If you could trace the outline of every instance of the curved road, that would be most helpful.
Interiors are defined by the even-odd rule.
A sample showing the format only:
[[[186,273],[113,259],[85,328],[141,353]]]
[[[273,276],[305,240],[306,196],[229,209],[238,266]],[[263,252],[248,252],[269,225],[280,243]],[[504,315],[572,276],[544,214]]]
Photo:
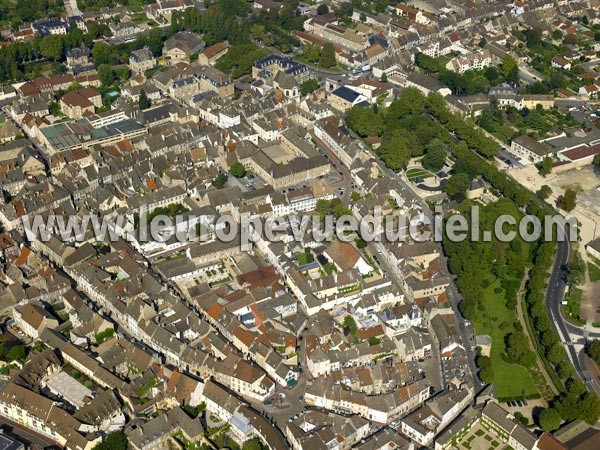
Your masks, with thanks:
[[[568,261],[570,249],[570,243],[565,239],[558,242],[555,260],[546,294],[546,306],[548,307],[553,324],[561,339],[578,376],[582,379],[588,388],[600,395],[600,383],[591,377],[584,361],[586,356],[583,349],[577,351],[573,344],[584,345],[589,337],[600,337],[600,333],[594,332],[588,332],[567,322],[562,315],[560,306],[563,299],[566,287],[566,273],[565,269]],[[572,340],[573,335],[577,336],[576,340]]]

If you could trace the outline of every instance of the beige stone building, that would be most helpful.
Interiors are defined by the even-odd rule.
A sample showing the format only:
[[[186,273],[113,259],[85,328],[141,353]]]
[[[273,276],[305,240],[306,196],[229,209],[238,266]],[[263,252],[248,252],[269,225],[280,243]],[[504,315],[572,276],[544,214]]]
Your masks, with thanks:
[[[92,88],[82,88],[77,90],[68,92],[61,98],[59,103],[62,112],[72,119],[80,119],[84,116],[94,114],[95,108],[102,107],[102,97],[99,92]]]

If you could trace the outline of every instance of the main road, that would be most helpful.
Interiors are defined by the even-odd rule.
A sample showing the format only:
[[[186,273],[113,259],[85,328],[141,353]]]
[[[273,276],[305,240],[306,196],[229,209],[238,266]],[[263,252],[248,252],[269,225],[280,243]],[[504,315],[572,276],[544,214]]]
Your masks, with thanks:
[[[566,238],[558,241],[554,264],[546,293],[546,306],[548,307],[553,324],[560,337],[561,341],[564,345],[577,374],[591,391],[595,392],[600,395],[600,382],[592,377],[586,367],[585,360],[587,358],[583,347],[579,350],[575,349],[575,344],[585,345],[588,338],[600,337],[600,333],[596,332],[589,332],[566,321],[561,310],[561,305],[566,289],[566,266],[568,262],[570,250],[570,243]],[[571,339],[575,335],[575,340]]]

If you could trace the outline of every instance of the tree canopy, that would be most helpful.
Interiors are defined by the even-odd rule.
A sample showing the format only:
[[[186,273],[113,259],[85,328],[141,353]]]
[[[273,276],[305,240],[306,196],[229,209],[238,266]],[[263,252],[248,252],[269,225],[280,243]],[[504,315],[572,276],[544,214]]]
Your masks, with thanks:
[[[385,127],[384,126],[383,116],[375,112],[372,108],[364,107],[356,107],[356,106],[348,110],[346,117],[347,124],[362,137],[369,136],[379,136],[383,131]]]
[[[588,345],[586,349],[586,353],[596,362],[596,364],[600,365],[600,341],[599,339],[595,339]]]
[[[127,439],[123,431],[121,430],[109,433],[104,440],[104,441],[96,445],[92,450],[127,450],[128,446]]]
[[[456,197],[460,195],[465,195],[467,190],[469,187],[471,180],[470,176],[466,173],[462,172],[457,172],[459,173],[455,173],[449,178],[444,186],[444,191],[451,197]]]
[[[225,173],[221,172],[217,175],[217,176],[212,182],[213,186],[219,189],[223,187],[225,187],[224,186],[228,179],[228,177]]]
[[[539,423],[543,430],[547,432],[551,432],[559,428],[561,421],[561,417],[559,413],[554,409],[545,409],[540,413],[539,418]]]
[[[574,189],[568,188],[562,196],[560,196],[558,201],[561,208],[568,212],[572,211],[576,206],[576,201],[577,193]]]
[[[325,68],[331,68],[337,65],[335,53],[335,49],[332,43],[326,42],[323,46],[321,51],[320,60],[320,64]]]
[[[246,174],[246,170],[244,166],[239,162],[235,162],[229,167],[229,171],[233,176],[237,178],[241,178],[245,176]]]
[[[422,160],[422,164],[424,168],[430,170],[434,172],[438,172],[444,167],[447,156],[447,150],[445,144],[440,140],[436,138],[429,143],[427,147],[426,153]]]

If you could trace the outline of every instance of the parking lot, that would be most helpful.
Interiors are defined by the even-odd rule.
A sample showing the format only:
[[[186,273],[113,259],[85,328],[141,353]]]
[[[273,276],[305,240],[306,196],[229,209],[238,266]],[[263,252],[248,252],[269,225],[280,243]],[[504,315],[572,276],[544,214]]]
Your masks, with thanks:
[[[525,167],[506,147],[499,147],[496,157],[499,162],[503,165],[509,168],[519,169]]]
[[[585,244],[600,235],[597,225],[600,221],[600,178],[592,166],[588,166],[542,177],[535,166],[531,165],[520,168],[509,169],[509,174],[526,187],[536,193],[544,185],[548,185],[552,190],[552,194],[548,200],[550,204],[555,204],[559,196],[563,194],[568,187],[577,191],[576,208],[569,213],[576,217],[581,224],[580,233],[582,243]]]
[[[510,402],[506,402],[501,404],[501,406],[514,416],[517,412],[523,415],[530,423],[534,423],[534,416],[538,415],[542,408],[546,408],[549,404],[543,399],[534,399],[532,400],[526,400],[525,402],[521,401],[521,407],[518,403]]]

